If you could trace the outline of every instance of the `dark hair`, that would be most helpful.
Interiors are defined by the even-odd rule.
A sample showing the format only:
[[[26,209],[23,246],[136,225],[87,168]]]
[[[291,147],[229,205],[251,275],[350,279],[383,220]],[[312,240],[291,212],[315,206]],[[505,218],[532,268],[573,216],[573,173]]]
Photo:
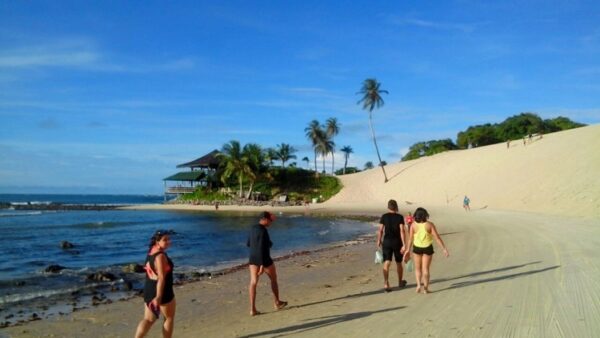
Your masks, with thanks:
[[[399,210],[397,202],[393,199],[390,199],[388,202],[388,209],[391,210],[398,212],[397,211]]]
[[[157,230],[153,235],[150,240],[149,248],[152,249],[153,246],[158,242],[165,236],[169,235],[174,232],[173,231],[167,230]]]
[[[428,220],[429,216],[427,210],[421,207],[420,207],[416,209],[414,213],[414,220],[418,223],[422,223]]]
[[[267,211],[263,211],[262,213],[261,211],[260,218],[262,219],[266,219],[270,221],[274,220],[273,219],[272,215],[271,213]]]

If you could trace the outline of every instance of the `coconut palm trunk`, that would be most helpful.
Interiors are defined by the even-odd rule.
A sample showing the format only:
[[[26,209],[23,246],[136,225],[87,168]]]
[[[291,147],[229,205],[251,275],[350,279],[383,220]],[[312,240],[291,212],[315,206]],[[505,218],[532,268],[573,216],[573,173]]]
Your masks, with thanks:
[[[383,172],[385,180],[384,183],[388,182],[388,180],[387,175],[385,171],[384,166],[381,159],[380,154],[376,140],[376,139],[372,123],[372,115],[370,111],[369,113],[369,123],[371,131],[374,144],[378,158],[379,162],[379,164]]]
[[[333,175],[335,174],[334,167],[334,152],[332,151],[332,174]]]

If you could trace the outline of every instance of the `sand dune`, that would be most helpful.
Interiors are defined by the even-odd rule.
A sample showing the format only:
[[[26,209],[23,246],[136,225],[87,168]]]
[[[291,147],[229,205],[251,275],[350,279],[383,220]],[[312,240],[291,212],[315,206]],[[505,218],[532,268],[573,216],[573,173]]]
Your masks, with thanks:
[[[521,140],[511,142],[509,150],[505,143],[466,150],[451,151],[410,161],[393,164],[385,167],[390,181],[384,184],[381,169],[377,168],[356,174],[340,176],[345,188],[326,204],[330,205],[340,204],[347,205],[369,203],[384,204],[387,199],[394,198],[410,209],[406,201],[416,204],[435,206],[455,205],[460,207],[465,194],[470,197],[473,209],[487,208],[524,211],[548,214],[557,214],[587,216],[600,216],[600,124],[586,127],[544,135],[542,139],[535,138],[525,146]]]

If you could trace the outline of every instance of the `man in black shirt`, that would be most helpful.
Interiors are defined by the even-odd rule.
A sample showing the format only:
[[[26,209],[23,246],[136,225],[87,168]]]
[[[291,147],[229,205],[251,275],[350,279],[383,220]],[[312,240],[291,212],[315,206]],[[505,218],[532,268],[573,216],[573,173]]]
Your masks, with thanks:
[[[383,255],[383,266],[384,290],[387,292],[391,291],[388,278],[389,274],[389,269],[392,259],[392,255],[395,258],[400,289],[408,283],[402,279],[403,275],[402,259],[405,248],[404,246],[405,240],[405,230],[404,219],[402,215],[398,213],[398,206],[396,201],[392,199],[388,203],[389,212],[381,216],[379,228],[377,234],[377,248],[381,247]]]
[[[250,315],[253,316],[260,314],[255,308],[256,290],[259,277],[262,273],[266,273],[269,277],[274,298],[274,307],[278,310],[286,306],[287,302],[280,300],[278,287],[277,276],[275,265],[270,255],[270,249],[272,245],[267,229],[275,219],[274,215],[266,211],[261,213],[259,224],[256,224],[251,227],[247,243],[249,250],[249,260],[250,282],[249,288],[250,304],[251,308]]]

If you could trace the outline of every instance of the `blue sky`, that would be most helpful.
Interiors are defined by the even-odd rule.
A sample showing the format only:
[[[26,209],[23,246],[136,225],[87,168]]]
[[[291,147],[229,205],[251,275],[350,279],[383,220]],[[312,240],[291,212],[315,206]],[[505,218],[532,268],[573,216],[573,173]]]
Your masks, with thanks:
[[[159,2],[151,1],[1,1],[0,12],[0,192],[135,193],[161,194],[163,178],[176,172],[176,165],[196,158],[234,139],[243,143],[256,142],[266,147],[288,142],[298,149],[298,159],[313,155],[303,130],[312,119],[338,118],[342,132],[334,139],[339,148],[349,144],[355,151],[348,164],[362,167],[366,161],[376,162],[366,114],[357,103],[362,80],[374,76],[388,92],[384,107],[374,112],[374,125],[383,158],[390,163],[398,161],[413,142],[452,137],[470,125],[499,122],[521,112],[537,112],[543,119],[563,115],[581,123],[600,123],[600,3],[593,1],[395,1],[222,1]],[[342,154],[336,154],[336,168],[342,165]]]

